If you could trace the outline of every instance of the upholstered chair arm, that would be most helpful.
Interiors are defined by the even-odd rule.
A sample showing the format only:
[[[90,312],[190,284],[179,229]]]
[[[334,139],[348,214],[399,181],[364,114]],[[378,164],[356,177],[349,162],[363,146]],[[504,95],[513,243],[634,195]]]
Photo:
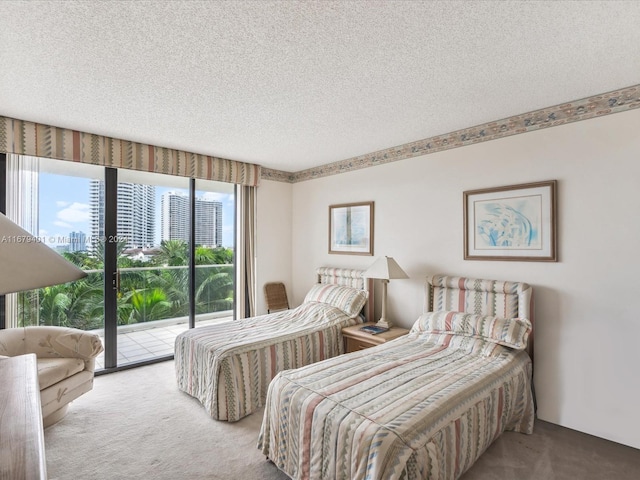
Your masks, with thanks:
[[[8,329],[0,329],[0,355],[11,357],[20,355],[31,352],[25,352],[25,337],[23,328],[12,328]]]
[[[99,336],[97,334],[73,328],[40,326],[36,327],[27,327],[26,332],[27,342],[35,352],[38,357],[52,357],[79,358],[85,361],[85,370],[91,371],[95,371],[95,357],[103,351],[103,346]]]
[[[9,329],[0,332],[0,355],[12,356],[29,353],[35,353],[38,358],[79,358],[85,361],[85,369],[93,371],[95,363],[95,357],[103,351],[102,342],[97,334],[73,328],[50,326],[34,326],[21,328]],[[3,353],[4,348],[8,353]]]

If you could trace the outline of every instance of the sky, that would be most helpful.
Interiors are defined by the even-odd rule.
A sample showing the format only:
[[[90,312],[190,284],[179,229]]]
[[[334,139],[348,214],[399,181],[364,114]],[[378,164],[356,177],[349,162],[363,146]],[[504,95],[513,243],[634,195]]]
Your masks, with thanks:
[[[53,247],[69,243],[70,232],[83,231],[89,239],[91,233],[90,222],[89,187],[91,179],[46,173],[40,172],[39,177],[39,238],[44,242]],[[233,231],[234,209],[233,195],[227,193],[197,192],[197,196],[213,200],[221,201],[223,205],[222,217],[223,225],[223,247],[233,247]],[[160,242],[160,198],[163,193],[169,191],[176,191],[181,189],[156,186],[156,241]]]

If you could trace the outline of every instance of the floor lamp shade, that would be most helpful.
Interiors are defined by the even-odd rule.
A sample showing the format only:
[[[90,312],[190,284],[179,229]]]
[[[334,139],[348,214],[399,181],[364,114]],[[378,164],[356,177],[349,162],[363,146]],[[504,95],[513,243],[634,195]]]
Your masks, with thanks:
[[[40,288],[47,286],[70,282],[85,277],[87,274],[35,237],[11,221],[4,215],[0,213],[0,294],[4,294]]]
[[[378,258],[363,274],[364,278],[382,279],[382,311],[380,320],[376,324],[384,328],[391,328],[392,324],[386,317],[387,289],[387,285],[390,279],[405,279],[409,277],[402,269],[392,257],[385,257],[387,256]]]

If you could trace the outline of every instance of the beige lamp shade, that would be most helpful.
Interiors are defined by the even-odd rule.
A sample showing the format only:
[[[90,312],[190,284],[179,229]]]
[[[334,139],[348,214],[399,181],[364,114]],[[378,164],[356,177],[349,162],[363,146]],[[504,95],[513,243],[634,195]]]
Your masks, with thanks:
[[[387,302],[387,285],[390,279],[406,279],[410,277],[406,274],[393,258],[384,256],[377,259],[368,269],[363,272],[363,277],[367,278],[382,279],[382,294],[381,317],[376,325],[387,329],[393,326],[392,322],[386,318]]]
[[[409,278],[407,275],[392,257],[383,256],[378,258],[363,274],[363,277],[367,278],[384,279],[405,279]]]
[[[88,275],[56,252],[10,220],[4,215],[0,213],[0,294],[4,294],[34,289],[73,281],[84,277]]]

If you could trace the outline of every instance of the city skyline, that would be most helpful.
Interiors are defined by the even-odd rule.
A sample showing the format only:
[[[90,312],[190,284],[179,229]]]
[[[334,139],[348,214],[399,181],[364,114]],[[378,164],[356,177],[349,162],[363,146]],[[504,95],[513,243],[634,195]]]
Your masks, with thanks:
[[[90,180],[86,178],[46,173],[39,173],[39,225],[38,232],[31,232],[41,240],[53,248],[58,248],[70,244],[71,232],[84,232],[89,242],[91,233],[90,216]],[[197,191],[198,196],[205,199],[220,202],[222,206],[222,247],[233,247],[234,234],[233,230],[234,210],[234,194],[225,193]],[[171,191],[181,191],[186,194],[185,189],[155,186],[155,203],[156,226],[154,234],[154,244],[159,245],[161,240],[160,217],[160,198],[162,194]]]

